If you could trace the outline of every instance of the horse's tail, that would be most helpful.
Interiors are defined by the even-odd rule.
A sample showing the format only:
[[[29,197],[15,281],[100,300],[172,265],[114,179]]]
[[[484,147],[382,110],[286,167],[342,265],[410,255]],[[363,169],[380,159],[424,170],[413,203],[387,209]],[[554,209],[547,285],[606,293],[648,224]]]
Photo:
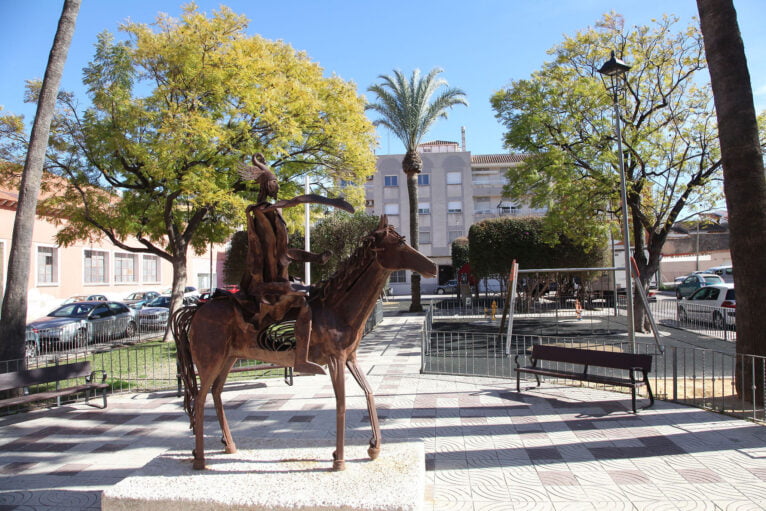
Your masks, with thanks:
[[[195,369],[192,358],[189,337],[189,333],[192,319],[198,308],[199,307],[182,307],[174,312],[171,317],[171,329],[177,348],[177,367],[184,384],[184,409],[189,417],[190,421],[190,428],[194,428],[194,401],[198,393],[198,387]]]

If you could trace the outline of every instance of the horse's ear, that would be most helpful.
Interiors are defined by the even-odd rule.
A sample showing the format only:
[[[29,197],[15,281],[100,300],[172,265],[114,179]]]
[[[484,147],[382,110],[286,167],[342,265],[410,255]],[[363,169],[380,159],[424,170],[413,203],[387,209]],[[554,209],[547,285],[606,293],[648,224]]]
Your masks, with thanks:
[[[385,228],[386,225],[388,225],[388,221],[387,216],[388,215],[384,214],[382,215],[381,215],[379,223],[377,229],[379,230]]]

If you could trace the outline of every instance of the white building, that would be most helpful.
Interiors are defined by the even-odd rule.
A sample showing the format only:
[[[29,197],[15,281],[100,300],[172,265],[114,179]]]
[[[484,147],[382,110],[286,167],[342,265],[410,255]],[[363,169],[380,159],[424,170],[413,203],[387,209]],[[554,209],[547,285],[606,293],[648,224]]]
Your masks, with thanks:
[[[530,215],[539,216],[544,214],[545,210],[533,209],[503,197],[502,190],[507,181],[505,175],[507,169],[522,164],[524,156],[519,154],[473,155],[455,142],[436,141],[420,144],[419,149],[424,167],[418,178],[419,250],[433,260],[439,267],[438,278],[422,280],[422,293],[432,292],[436,286],[456,277],[451,258],[451,243],[457,238],[467,236],[470,226],[477,221],[507,215],[526,216]],[[403,154],[378,155],[375,175],[366,184],[366,212],[376,215],[387,214],[389,221],[403,235],[409,235],[409,208],[406,177],[402,170]],[[400,271],[391,275],[390,284],[394,294],[408,294],[410,290],[409,272]]]

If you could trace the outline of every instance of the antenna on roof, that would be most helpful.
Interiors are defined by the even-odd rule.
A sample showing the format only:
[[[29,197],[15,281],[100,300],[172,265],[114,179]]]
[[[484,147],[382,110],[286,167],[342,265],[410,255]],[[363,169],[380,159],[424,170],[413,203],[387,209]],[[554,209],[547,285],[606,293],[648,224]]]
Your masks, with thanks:
[[[466,131],[465,126],[461,126],[461,143],[462,151],[466,153]]]

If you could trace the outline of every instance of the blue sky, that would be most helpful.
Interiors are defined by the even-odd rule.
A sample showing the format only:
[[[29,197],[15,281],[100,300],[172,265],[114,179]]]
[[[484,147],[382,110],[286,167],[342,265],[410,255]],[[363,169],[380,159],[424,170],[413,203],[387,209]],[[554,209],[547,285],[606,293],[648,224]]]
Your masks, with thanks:
[[[546,51],[561,42],[564,34],[571,35],[596,23],[604,13],[613,10],[623,15],[628,26],[646,24],[665,13],[678,15],[684,23],[697,14],[695,0],[487,0],[430,2],[391,0],[384,2],[341,0],[230,0],[226,2],[199,0],[200,10],[210,13],[223,3],[251,20],[248,33],[285,41],[308,55],[330,73],[355,82],[361,94],[381,75],[398,68],[408,73],[416,67],[426,72],[436,66],[444,69],[443,77],[452,85],[466,91],[470,107],[455,107],[447,120],[440,120],[426,138],[459,141],[461,125],[466,127],[468,149],[475,154],[503,153],[502,130],[489,104],[490,95],[513,80],[526,78],[548,58]],[[23,104],[24,80],[43,77],[63,0],[0,0],[0,70],[0,103],[5,111],[24,114],[29,122],[34,118],[33,107]],[[97,33],[107,29],[120,37],[118,25],[127,20],[151,24],[159,11],[177,17],[184,2],[163,0],[83,0],[61,87],[75,92],[82,104],[88,103],[81,86],[82,71],[92,56]],[[758,110],[766,108],[766,0],[735,0]],[[380,131],[378,153],[402,153],[402,145],[385,131]]]

